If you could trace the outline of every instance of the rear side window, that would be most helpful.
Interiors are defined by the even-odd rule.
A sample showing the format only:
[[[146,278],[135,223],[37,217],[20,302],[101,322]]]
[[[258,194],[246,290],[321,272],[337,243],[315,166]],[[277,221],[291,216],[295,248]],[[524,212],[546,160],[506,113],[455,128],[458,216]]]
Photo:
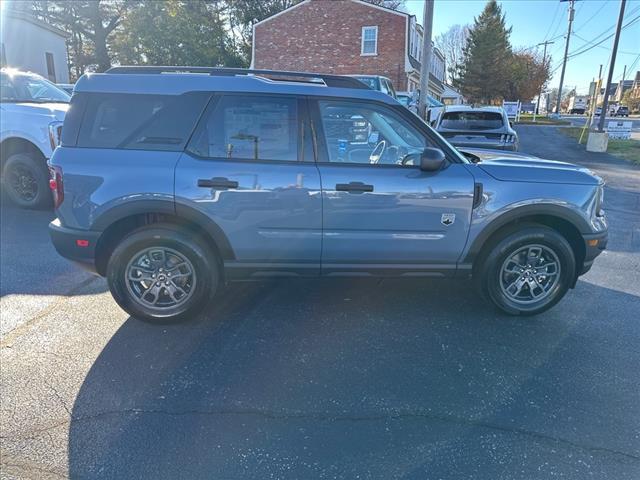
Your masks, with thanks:
[[[221,98],[209,114],[208,118],[203,119],[202,126],[194,137],[190,150],[203,157],[249,160],[297,161],[299,141],[297,100],[291,97],[249,96],[241,96],[229,95]]]
[[[444,112],[440,126],[447,129],[470,130],[474,130],[497,129],[503,127],[503,118],[501,114],[496,112],[470,111],[464,111],[460,112]]]
[[[77,143],[79,147],[178,151],[184,148],[198,119],[205,107],[210,95],[205,92],[194,92],[176,96],[162,95],[118,94],[89,94]]]

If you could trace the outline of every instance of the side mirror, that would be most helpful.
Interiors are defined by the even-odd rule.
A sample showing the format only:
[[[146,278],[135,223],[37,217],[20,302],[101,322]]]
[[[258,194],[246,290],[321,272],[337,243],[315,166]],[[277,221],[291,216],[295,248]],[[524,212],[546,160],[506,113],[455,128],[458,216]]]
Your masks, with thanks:
[[[425,148],[421,155],[420,160],[420,169],[423,171],[433,172],[441,169],[445,163],[446,158],[444,153],[442,150],[435,148]]]

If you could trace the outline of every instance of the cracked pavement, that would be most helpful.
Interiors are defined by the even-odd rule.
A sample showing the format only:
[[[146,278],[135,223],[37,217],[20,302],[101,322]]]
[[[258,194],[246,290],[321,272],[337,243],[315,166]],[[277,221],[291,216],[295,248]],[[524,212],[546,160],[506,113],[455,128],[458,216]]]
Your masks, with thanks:
[[[226,289],[206,316],[184,325],[151,326],[128,317],[111,299],[104,280],[88,275],[54,254],[45,229],[51,215],[45,212],[23,212],[3,205],[1,224],[0,476],[4,479],[32,478],[399,479],[640,479],[640,323],[640,170],[606,155],[585,154],[550,127],[519,127],[523,151],[582,163],[597,171],[609,182],[604,198],[612,228],[609,249],[558,306],[537,318],[511,318],[497,314],[479,300],[468,282],[409,280],[312,280],[234,285]]]

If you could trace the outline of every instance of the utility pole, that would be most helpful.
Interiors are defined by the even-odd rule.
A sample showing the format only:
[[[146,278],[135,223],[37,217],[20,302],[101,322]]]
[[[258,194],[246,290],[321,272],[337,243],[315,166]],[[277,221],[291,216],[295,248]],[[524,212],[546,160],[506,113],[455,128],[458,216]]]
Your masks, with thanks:
[[[553,44],[555,42],[550,41],[546,41],[535,45],[537,46],[544,45],[543,58],[543,67],[545,67],[546,63],[546,57],[547,45]],[[536,104],[536,108],[534,109],[533,122],[535,123],[536,114],[537,114],[539,108],[540,100],[544,87],[544,82],[542,86],[541,84],[540,92],[538,96]]]
[[[575,0],[569,0],[568,19],[568,26],[565,49],[563,62],[560,79],[560,83],[558,92],[558,96],[556,106],[556,114],[560,115],[560,110],[562,95],[562,91],[565,72],[571,32],[574,15],[574,6]],[[567,0],[560,0],[561,2]]]
[[[609,92],[615,66],[616,57],[624,14],[626,4],[626,0],[621,0],[619,16],[611,55],[611,59],[607,82],[606,84],[601,115],[598,124],[598,132],[603,132],[607,109],[608,109],[608,102]]]
[[[419,107],[419,114],[421,118],[427,121],[428,84],[432,53],[432,41],[431,43],[434,5],[434,0],[425,0],[423,15],[423,46],[422,50],[421,63]]]
[[[597,79],[595,83],[594,90],[591,101],[590,110],[592,121],[595,117],[595,113],[597,105],[597,99],[600,92],[602,75],[602,69],[604,65],[600,64],[599,69],[599,73]]]

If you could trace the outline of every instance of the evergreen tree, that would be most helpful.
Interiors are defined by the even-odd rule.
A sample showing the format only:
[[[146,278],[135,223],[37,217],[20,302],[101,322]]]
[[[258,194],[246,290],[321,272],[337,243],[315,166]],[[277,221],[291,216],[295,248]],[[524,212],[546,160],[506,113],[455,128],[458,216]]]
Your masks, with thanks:
[[[480,16],[474,19],[474,24],[471,29],[463,53],[463,61],[459,68],[456,85],[470,102],[488,104],[498,102],[504,97],[510,74],[511,46],[509,40],[511,29],[505,27],[505,18],[500,7],[495,0],[489,0]]]

